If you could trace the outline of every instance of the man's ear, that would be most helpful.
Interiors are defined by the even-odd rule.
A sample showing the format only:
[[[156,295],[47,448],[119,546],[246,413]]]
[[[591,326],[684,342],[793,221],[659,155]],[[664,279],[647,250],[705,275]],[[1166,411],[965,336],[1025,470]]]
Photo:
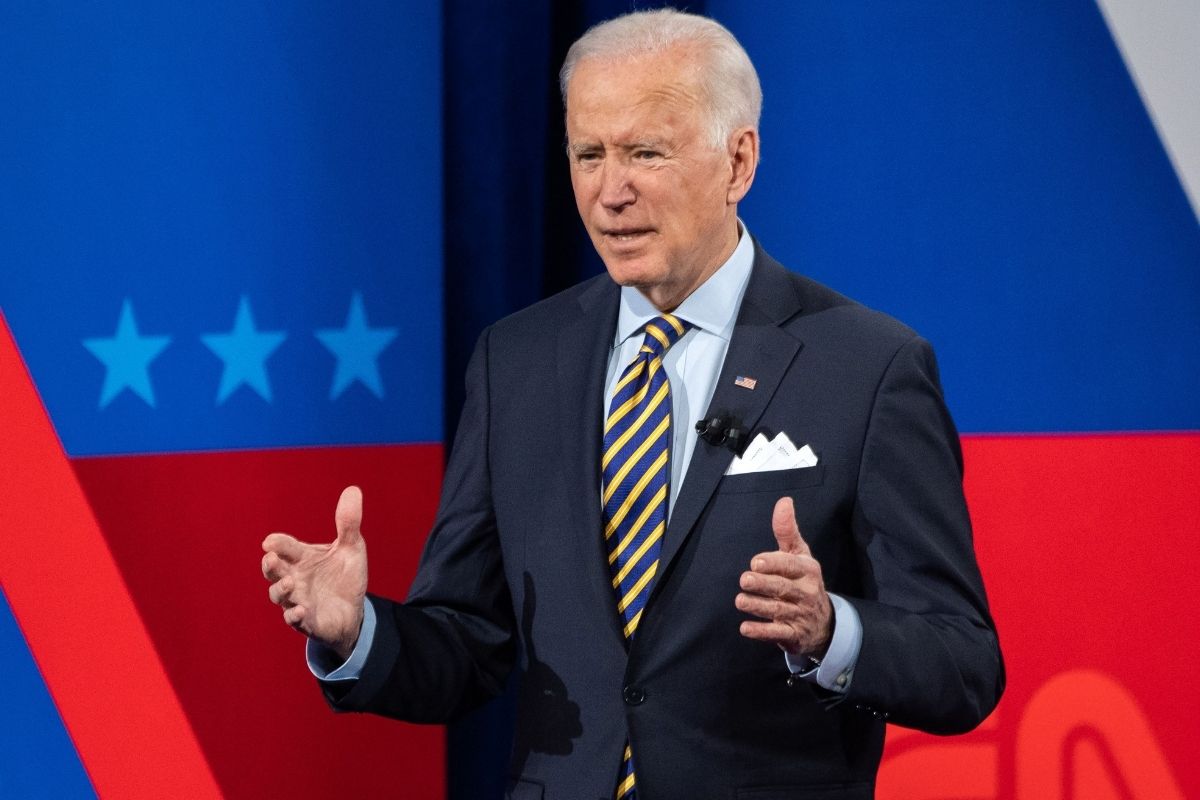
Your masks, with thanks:
[[[731,167],[730,180],[727,191],[727,202],[731,205],[735,205],[743,199],[749,190],[754,178],[759,158],[759,136],[756,128],[746,127],[735,131],[729,139],[728,152]]]

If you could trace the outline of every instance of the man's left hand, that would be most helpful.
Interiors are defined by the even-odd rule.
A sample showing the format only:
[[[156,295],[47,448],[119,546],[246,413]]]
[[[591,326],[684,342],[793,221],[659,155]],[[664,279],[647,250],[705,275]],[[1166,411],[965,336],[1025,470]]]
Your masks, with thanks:
[[[735,597],[735,607],[764,621],[742,621],[739,632],[748,638],[777,644],[789,654],[823,658],[832,636],[833,616],[832,606],[823,582],[821,566],[813,557],[799,530],[791,497],[782,497],[773,508],[772,527],[779,550],[757,554],[751,561],[750,570],[742,573],[740,580],[741,592]]]

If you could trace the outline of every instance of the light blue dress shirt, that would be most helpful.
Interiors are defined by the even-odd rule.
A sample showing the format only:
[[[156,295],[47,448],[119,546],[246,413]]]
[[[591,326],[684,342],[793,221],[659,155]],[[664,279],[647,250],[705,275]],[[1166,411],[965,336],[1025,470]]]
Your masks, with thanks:
[[[692,425],[703,417],[712,398],[753,266],[754,250],[751,238],[739,220],[740,239],[729,259],[703,284],[692,292],[672,313],[694,326],[667,351],[663,363],[672,391],[672,435],[671,474],[668,516],[686,475],[686,471],[698,439]],[[790,671],[829,690],[843,694],[848,689],[862,641],[862,625],[857,613],[845,599],[830,593],[835,617],[834,632],[827,652],[818,669],[806,658],[793,659],[784,653],[785,665]],[[623,369],[634,360],[644,336],[643,327],[661,312],[638,290],[623,286],[615,336],[607,367],[605,410]],[[347,662],[340,665],[329,650],[309,640],[307,652],[309,668],[316,677],[327,680],[353,680],[359,676],[373,640],[376,622],[373,606],[368,601],[358,642]],[[729,587],[729,603],[733,604],[737,586]]]

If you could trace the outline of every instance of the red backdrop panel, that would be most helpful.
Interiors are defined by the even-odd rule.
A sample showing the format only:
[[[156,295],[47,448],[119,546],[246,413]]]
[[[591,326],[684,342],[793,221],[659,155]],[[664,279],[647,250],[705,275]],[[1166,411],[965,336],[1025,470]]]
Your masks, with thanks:
[[[173,688],[163,674],[163,665],[54,432],[14,344],[4,319],[0,314],[0,420],[4,420],[0,468],[0,581],[95,790],[103,797],[138,798],[185,797],[201,799],[220,795]]]
[[[1195,619],[1195,568],[1200,530],[1200,434],[1119,434],[1088,436],[967,437],[964,441],[967,489],[979,553],[1008,668],[1008,689],[997,711],[976,733],[945,740],[891,728],[880,777],[880,800],[1109,800],[1173,800],[1200,796],[1200,767],[1194,757],[1200,685],[1194,678],[1200,650]]]
[[[334,715],[325,704],[304,663],[303,637],[287,627],[270,601],[260,569],[261,540],[276,529],[316,542],[334,538],[333,509],[342,486],[356,482],[364,491],[364,535],[368,544],[372,591],[402,597],[406,593],[435,510],[443,468],[440,444],[77,459],[73,464],[170,679],[225,796],[233,798],[385,797],[442,798],[444,791],[442,728],[405,724],[363,715]]]

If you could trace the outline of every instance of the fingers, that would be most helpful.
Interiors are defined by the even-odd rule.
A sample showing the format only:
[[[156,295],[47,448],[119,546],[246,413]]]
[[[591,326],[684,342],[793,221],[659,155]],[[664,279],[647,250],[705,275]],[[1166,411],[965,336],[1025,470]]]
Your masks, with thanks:
[[[274,553],[285,562],[292,563],[299,561],[303,555],[306,545],[288,534],[280,533],[272,533],[263,540],[262,549],[269,554]]]
[[[742,621],[739,629],[741,634],[747,638],[776,644],[790,651],[794,651],[796,634],[794,630],[790,625],[778,622],[748,621]]]
[[[742,591],[735,596],[735,606],[738,610],[769,620],[783,622],[802,620],[812,615],[813,610],[819,608],[822,585],[819,575],[810,573],[798,578],[789,578],[752,572],[744,572],[739,581]]]
[[[338,541],[348,545],[357,544],[361,539],[362,499],[362,491],[356,486],[349,486],[342,492],[338,502],[335,514],[335,520]]]
[[[802,537],[796,520],[793,499],[786,496],[780,498],[775,505],[772,517],[772,529],[780,551],[787,553],[811,556],[811,552]]]
[[[261,565],[264,578],[270,581],[277,581],[290,572],[291,565],[279,557],[274,551],[265,553],[262,559]]]
[[[306,616],[306,611],[303,606],[297,605],[285,609],[283,613],[283,618],[286,623],[294,628],[300,629]]]
[[[287,576],[271,584],[268,590],[269,597],[272,603],[280,606],[283,610],[283,617],[285,622],[294,629],[308,635],[309,632],[304,623],[308,616],[308,611],[306,606],[300,604],[303,593],[297,591],[295,580],[292,576]]]
[[[783,601],[745,593],[739,593],[735,598],[735,606],[738,610],[765,620],[780,621],[796,616],[797,605]]]
[[[751,572],[764,575],[776,575],[791,579],[800,578],[820,570],[820,564],[810,556],[796,555],[775,551],[759,554],[753,557],[750,564]]]
[[[763,618],[759,620],[744,620],[739,627],[739,631],[743,636],[755,640],[774,643],[791,653],[823,653],[828,647],[829,635],[822,617],[815,614],[804,614],[776,617],[770,614],[754,614]]]
[[[294,580],[291,576],[287,576],[271,584],[268,591],[271,602],[275,604],[288,607],[295,604],[291,602],[291,596],[295,586]]]
[[[819,571],[804,571],[796,575],[786,575],[749,571],[741,573],[738,586],[746,593],[768,598],[796,602],[802,601],[817,593],[823,584]]]

